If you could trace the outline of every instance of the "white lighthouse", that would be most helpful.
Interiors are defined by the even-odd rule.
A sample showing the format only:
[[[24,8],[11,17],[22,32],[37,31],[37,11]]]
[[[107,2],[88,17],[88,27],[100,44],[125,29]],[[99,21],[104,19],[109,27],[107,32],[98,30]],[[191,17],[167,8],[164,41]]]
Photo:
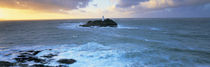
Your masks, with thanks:
[[[102,21],[104,21],[104,16],[102,16]]]

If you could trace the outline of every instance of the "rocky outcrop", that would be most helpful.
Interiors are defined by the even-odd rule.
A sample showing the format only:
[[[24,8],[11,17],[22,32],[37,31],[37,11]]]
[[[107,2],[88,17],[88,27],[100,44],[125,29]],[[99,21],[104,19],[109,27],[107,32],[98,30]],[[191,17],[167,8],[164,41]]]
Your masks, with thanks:
[[[101,27],[117,27],[118,24],[112,20],[110,19],[106,19],[103,21],[101,20],[89,21],[85,24],[83,25],[81,25],[79,26],[86,27],[96,26]]]
[[[57,62],[65,64],[72,64],[76,62],[76,60],[72,59],[61,59],[57,61]]]
[[[31,50],[29,51],[23,52],[22,51],[18,57],[14,58],[18,63],[23,63],[29,61],[33,61],[39,63],[45,63],[45,60],[43,59],[41,59],[35,56],[37,54],[42,51],[35,51]]]
[[[16,64],[15,63],[11,63],[6,61],[0,61],[0,66],[6,67],[15,66]]]
[[[54,60],[56,59],[52,58],[59,55],[55,53],[51,53],[41,56],[36,56],[41,52],[46,50],[29,50],[27,51],[17,51],[17,55],[18,53],[19,55],[13,58],[16,62],[0,61],[0,67],[2,66],[3,67],[17,67],[15,66],[20,67],[18,66],[23,67],[53,67],[51,66],[46,65],[50,63],[49,62]],[[72,64],[76,62],[76,60],[74,59],[60,59],[56,62],[60,63],[60,65],[54,67],[68,67],[69,64]],[[27,64],[27,62],[35,62],[35,64]],[[50,51],[53,49],[46,49],[48,52],[48,50]],[[10,55],[5,55],[8,56],[13,54],[8,54]]]

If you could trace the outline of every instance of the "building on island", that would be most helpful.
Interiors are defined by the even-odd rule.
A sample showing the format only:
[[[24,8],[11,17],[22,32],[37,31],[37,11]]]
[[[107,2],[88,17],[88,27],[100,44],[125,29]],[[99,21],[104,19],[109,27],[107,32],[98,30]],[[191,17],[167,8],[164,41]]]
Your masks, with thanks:
[[[102,21],[104,21],[104,16],[102,16]]]

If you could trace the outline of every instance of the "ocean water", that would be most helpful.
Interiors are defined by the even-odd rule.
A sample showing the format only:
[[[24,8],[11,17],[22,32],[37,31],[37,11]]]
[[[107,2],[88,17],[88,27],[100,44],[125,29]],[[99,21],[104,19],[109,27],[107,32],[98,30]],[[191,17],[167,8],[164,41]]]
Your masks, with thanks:
[[[43,21],[0,21],[0,61],[17,62],[13,59],[19,55],[18,51],[37,50],[44,50],[36,55],[36,56],[41,58],[43,55],[52,54],[58,54],[55,56],[44,65],[55,66],[60,65],[56,60],[63,59],[74,59],[77,61],[75,63],[66,65],[72,67],[210,67],[210,18],[185,18],[163,19],[148,19],[128,18],[126,19],[112,19],[120,25],[116,28],[106,27],[81,27],[78,25],[86,23],[89,20],[95,20],[93,19],[55,20]],[[25,62],[25,64],[33,65],[34,64],[40,64],[35,62]],[[45,50],[46,49],[53,49],[51,50]]]

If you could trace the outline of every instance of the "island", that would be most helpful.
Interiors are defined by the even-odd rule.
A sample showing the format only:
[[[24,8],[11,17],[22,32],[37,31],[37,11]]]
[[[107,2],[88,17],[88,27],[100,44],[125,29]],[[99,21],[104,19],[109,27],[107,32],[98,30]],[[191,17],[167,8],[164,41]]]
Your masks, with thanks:
[[[104,20],[104,16],[103,15],[102,20],[89,21],[85,24],[79,26],[86,27],[90,27],[94,26],[103,27],[117,27],[118,24],[117,23],[110,19],[109,18]]]

